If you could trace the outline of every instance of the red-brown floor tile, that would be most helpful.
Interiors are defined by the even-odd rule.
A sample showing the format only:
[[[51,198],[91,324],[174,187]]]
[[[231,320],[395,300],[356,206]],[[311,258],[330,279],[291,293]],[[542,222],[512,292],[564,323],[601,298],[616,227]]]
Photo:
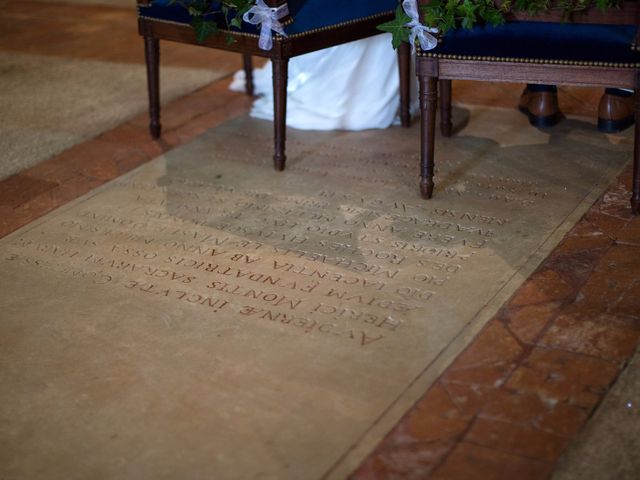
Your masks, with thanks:
[[[623,244],[628,244],[633,245],[640,246],[640,216],[636,217],[629,222],[618,232],[617,239],[618,243]]]
[[[462,413],[470,417],[474,416],[499,390],[495,385],[483,385],[476,383],[465,383],[447,382],[443,380],[441,384],[448,392],[452,400]],[[425,404],[426,409],[429,404]]]
[[[10,177],[0,182],[0,206],[10,207],[14,208],[24,203],[30,199],[58,186],[57,182],[29,177],[23,174],[18,174]]]
[[[595,269],[596,272],[601,272],[622,279],[633,280],[638,278],[638,268],[640,265],[640,247],[631,245],[615,245],[607,251],[598,264]]]
[[[455,444],[451,442],[431,442],[429,443],[415,443],[389,447],[380,453],[371,455],[349,478],[353,480],[421,480],[427,478],[437,465],[439,465]]]
[[[411,412],[403,423],[403,433],[413,440],[427,442],[448,440],[459,436],[467,427],[470,417],[462,413],[454,403],[446,390],[440,384],[435,384]]]
[[[493,322],[483,329],[468,348],[459,356],[455,359],[442,378],[445,383],[463,383],[498,387],[505,380],[513,368],[517,359],[523,352],[523,348],[505,327],[499,323]]]
[[[510,331],[522,342],[528,344],[534,343],[544,329],[561,308],[561,302],[549,302],[518,307],[514,307],[507,310],[506,317],[506,324]]]
[[[595,316],[601,313],[636,317],[640,309],[640,278],[632,279],[600,271],[591,275],[580,292],[573,307],[581,311],[582,315]]]
[[[521,425],[484,418],[478,418],[464,437],[464,441],[503,452],[544,461],[553,461],[558,458],[568,443],[568,438],[555,435],[530,426]]]
[[[518,456],[471,444],[461,441],[447,458],[445,463],[435,471],[433,476],[429,477],[434,480],[536,480],[547,478],[552,469],[551,464]]]
[[[518,291],[510,301],[510,305],[519,306],[553,302],[567,300],[575,293],[575,289],[559,276],[557,272],[551,269],[543,269],[534,273],[528,280]]]
[[[640,338],[640,321],[617,317],[605,314],[594,317],[587,317],[572,315],[561,315],[554,320],[551,327],[540,341],[540,345],[585,354],[612,361],[623,361],[633,354]]]
[[[591,212],[588,212],[588,216],[596,212],[628,221],[633,217],[630,210],[630,204],[629,200],[631,196],[630,185],[631,176],[629,167],[626,172],[613,183],[613,184],[595,204]]]
[[[600,396],[615,378],[618,372],[618,365],[595,358],[559,350],[543,348],[535,348],[520,367],[516,369],[505,385],[509,389],[522,392],[535,394],[549,402],[564,402],[584,408],[592,408],[598,401]]]
[[[562,436],[571,436],[578,432],[588,415],[588,411],[584,409],[564,403],[541,397],[536,394],[512,391],[505,389],[500,389],[482,409],[479,417],[488,419],[532,427]]]

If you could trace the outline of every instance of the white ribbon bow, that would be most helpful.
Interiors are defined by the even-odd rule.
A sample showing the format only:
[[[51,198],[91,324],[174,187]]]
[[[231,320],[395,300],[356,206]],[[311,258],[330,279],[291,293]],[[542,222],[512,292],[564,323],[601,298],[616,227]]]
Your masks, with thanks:
[[[415,53],[415,40],[418,39],[421,49],[425,51],[434,49],[438,43],[437,39],[430,33],[438,33],[438,28],[430,28],[425,26],[420,23],[416,0],[403,0],[402,5],[405,12],[412,20],[404,26],[411,29],[410,36],[410,42],[412,49],[412,53]]]
[[[255,25],[260,25],[259,47],[264,50],[272,50],[272,31],[286,37],[282,24],[278,20],[288,14],[288,6],[285,4],[277,8],[272,8],[266,5],[263,0],[256,0],[256,5],[250,8],[243,16],[243,20],[248,23]]]

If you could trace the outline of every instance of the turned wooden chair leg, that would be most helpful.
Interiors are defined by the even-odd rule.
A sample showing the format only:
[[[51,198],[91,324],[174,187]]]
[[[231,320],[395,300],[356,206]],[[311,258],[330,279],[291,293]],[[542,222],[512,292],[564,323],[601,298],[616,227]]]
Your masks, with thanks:
[[[273,68],[274,113],[274,144],[275,150],[273,159],[275,169],[280,171],[285,168],[286,158],[285,153],[286,131],[286,111],[287,93],[288,71],[288,58],[272,58]]]
[[[248,54],[243,54],[243,67],[245,74],[245,91],[248,96],[253,96],[254,94],[253,71],[252,56]]]
[[[146,36],[144,38],[146,67],[147,71],[148,94],[149,98],[150,133],[153,138],[159,138],[161,134],[160,113],[159,75],[159,40],[153,37]]]
[[[442,135],[449,138],[452,134],[452,119],[451,115],[452,93],[452,84],[451,80],[439,80],[440,100],[440,111],[441,121],[440,126]]]
[[[406,128],[410,127],[411,120],[410,113],[410,68],[411,62],[410,47],[407,42],[402,42],[398,48],[398,61],[400,85],[400,113],[401,125]]]
[[[632,213],[636,215],[640,215],[640,89],[636,89],[635,94],[635,129],[634,146],[633,167],[632,190],[631,205]]]
[[[421,129],[421,172],[420,190],[423,198],[428,199],[432,197],[434,185],[433,177],[434,175],[434,152],[435,130],[437,95],[437,77],[430,77],[423,75],[419,75],[420,91]]]

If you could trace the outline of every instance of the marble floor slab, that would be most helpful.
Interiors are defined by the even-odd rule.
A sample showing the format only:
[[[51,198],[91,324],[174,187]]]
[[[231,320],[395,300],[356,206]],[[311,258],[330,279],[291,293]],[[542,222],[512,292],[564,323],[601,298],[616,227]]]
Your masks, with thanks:
[[[553,476],[553,480],[632,480],[637,478],[640,470],[640,457],[638,453],[640,446],[640,352],[637,351],[626,369],[620,376],[608,395],[584,430],[561,459]]]
[[[345,478],[538,264],[604,189],[631,156],[629,138],[591,136],[591,125],[572,118],[548,133],[530,129],[521,114],[497,109],[456,110],[456,123],[472,120],[460,136],[438,142],[436,198],[426,203],[418,198],[416,184],[417,128],[349,133],[290,132],[288,170],[281,174],[271,170],[271,124],[242,118],[218,128],[6,237],[1,243],[0,336],[3,340],[0,403],[0,474],[9,477],[54,478]]]

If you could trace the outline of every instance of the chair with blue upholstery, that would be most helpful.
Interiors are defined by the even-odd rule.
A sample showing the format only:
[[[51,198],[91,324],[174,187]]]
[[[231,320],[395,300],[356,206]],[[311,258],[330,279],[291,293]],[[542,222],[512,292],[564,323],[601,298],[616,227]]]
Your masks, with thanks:
[[[618,10],[602,12],[593,8],[574,15],[570,23],[551,13],[541,18],[525,18],[513,16],[505,24],[495,27],[487,25],[477,26],[470,30],[452,30],[443,36],[435,49],[418,52],[416,66],[420,85],[421,123],[421,193],[424,198],[431,198],[433,191],[435,122],[437,90],[440,85],[441,131],[444,137],[452,134],[451,113],[451,80],[456,79],[547,84],[626,88],[635,90],[635,130],[634,165],[631,203],[634,214],[640,214],[640,93],[640,52],[638,46],[640,27],[640,7],[637,2],[626,1]]]
[[[150,130],[153,137],[159,138],[161,130],[159,116],[159,39],[167,40],[221,49],[241,53],[244,57],[248,93],[252,94],[250,56],[254,55],[271,59],[273,67],[274,111],[274,167],[281,171],[285,165],[286,102],[288,64],[289,58],[375,35],[380,33],[376,26],[393,18],[399,0],[263,0],[270,8],[284,31],[284,36],[272,30],[262,31],[262,26],[243,21],[240,28],[220,29],[203,40],[197,38],[191,24],[191,16],[185,7],[168,0],[137,0],[139,31],[144,38],[147,67],[150,109]],[[403,126],[409,126],[409,69],[410,55],[406,44],[398,53],[399,62],[401,93],[400,115]],[[224,17],[217,24],[225,24]]]

